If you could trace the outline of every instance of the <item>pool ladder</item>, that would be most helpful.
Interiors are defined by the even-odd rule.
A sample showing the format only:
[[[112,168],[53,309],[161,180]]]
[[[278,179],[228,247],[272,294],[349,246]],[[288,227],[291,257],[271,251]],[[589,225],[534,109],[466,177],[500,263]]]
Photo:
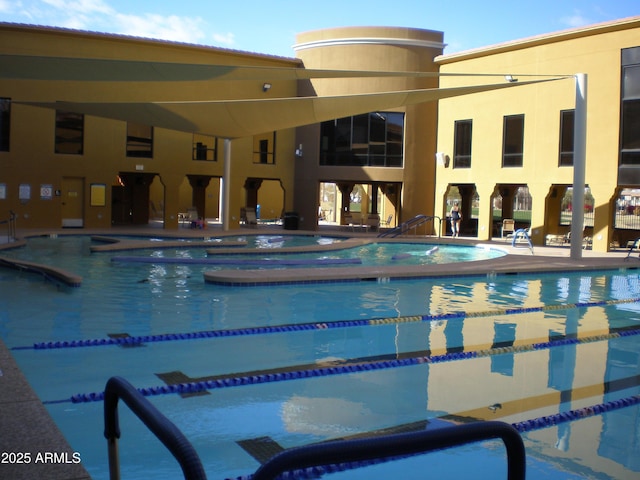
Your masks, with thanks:
[[[365,439],[330,441],[286,450],[272,457],[253,474],[252,480],[272,480],[284,472],[323,465],[340,464],[411,455],[492,439],[503,439],[507,454],[507,480],[525,480],[526,456],[523,442],[517,430],[509,424],[496,421],[484,421],[444,428],[407,433],[387,435]],[[122,377],[111,377],[105,387],[104,403],[105,435],[108,445],[110,480],[120,480],[118,441],[120,434],[118,415],[118,400],[122,399],[168,449],[181,466],[185,480],[207,480],[200,458],[194,448],[178,428],[158,410],[135,388]]]

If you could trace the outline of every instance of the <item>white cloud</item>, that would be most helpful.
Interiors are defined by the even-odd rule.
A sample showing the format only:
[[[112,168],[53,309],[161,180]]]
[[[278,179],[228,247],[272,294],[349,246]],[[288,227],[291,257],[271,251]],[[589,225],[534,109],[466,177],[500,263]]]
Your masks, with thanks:
[[[575,28],[594,23],[592,20],[585,16],[579,11],[575,10],[573,14],[568,16],[563,17],[560,19],[561,23],[565,25],[570,28]]]
[[[164,16],[156,14],[134,15],[118,14],[115,19],[115,23],[113,29],[115,33],[143,37],[190,43],[197,43],[206,37],[202,29],[203,20],[199,18],[185,17],[175,16],[177,15]]]
[[[235,41],[235,35],[232,33],[226,33],[224,34],[213,34],[212,37],[216,45],[221,44],[226,46],[230,46],[234,45]]]
[[[114,3],[109,0],[0,0],[0,12],[10,13],[17,17],[14,21],[48,25],[68,28],[159,39],[189,43],[198,43],[207,39],[205,23],[200,17],[194,17],[174,15],[165,15],[145,12],[130,14],[123,10],[129,7],[113,8]],[[224,43],[233,43],[233,36],[226,35]]]
[[[8,0],[0,0],[0,13],[11,13],[17,9],[20,8],[20,2],[12,2]]]
[[[66,12],[68,15],[81,14],[112,14],[113,10],[109,5],[102,0],[43,0],[44,3],[62,12]]]

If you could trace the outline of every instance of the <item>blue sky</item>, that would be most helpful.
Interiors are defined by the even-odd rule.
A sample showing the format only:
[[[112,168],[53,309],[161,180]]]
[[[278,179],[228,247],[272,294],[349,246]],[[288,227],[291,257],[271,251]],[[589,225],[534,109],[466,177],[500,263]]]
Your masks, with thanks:
[[[295,35],[304,31],[343,26],[399,26],[444,31],[446,54],[585,25],[640,15],[640,3],[636,0],[540,0],[525,2],[502,0],[394,0],[390,1],[372,0],[274,0],[268,1],[230,0],[0,0],[0,21],[53,26],[171,40],[290,57],[294,56]]]

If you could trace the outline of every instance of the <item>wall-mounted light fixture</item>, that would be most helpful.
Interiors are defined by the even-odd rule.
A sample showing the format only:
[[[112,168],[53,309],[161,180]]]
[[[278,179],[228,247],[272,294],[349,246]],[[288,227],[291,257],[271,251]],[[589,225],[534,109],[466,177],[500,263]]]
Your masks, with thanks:
[[[303,145],[301,144],[300,143],[298,147],[295,151],[295,156],[299,158],[301,158],[303,155]]]
[[[436,158],[436,162],[438,166],[442,166],[446,168],[449,166],[449,156],[442,152],[438,152],[435,154]]]
[[[270,90],[272,86],[272,84],[270,83],[264,83],[262,88],[264,93]]]
[[[518,79],[513,77],[512,75],[507,75],[504,77],[507,82],[514,83],[518,81]]]

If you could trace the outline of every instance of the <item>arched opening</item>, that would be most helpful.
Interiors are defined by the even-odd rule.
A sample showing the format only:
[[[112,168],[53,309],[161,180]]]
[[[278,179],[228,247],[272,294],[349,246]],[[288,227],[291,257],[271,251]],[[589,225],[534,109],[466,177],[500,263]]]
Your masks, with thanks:
[[[527,229],[531,227],[532,210],[533,200],[527,185],[500,184],[495,187],[492,197],[492,219],[493,227],[492,232],[493,236],[503,237],[507,226],[511,234],[513,230],[522,229]]]
[[[614,246],[625,248],[629,246],[629,242],[633,242],[640,237],[640,189],[620,187],[617,191],[613,202],[615,206],[614,219],[614,225],[613,242]]]
[[[478,217],[480,197],[474,184],[449,184],[445,196],[445,200],[443,204],[445,209],[443,216],[446,220],[444,230],[444,235],[451,235],[452,231],[451,217],[452,213],[452,208],[457,203],[458,212],[461,217],[459,234],[465,236],[477,236],[478,230]]]

